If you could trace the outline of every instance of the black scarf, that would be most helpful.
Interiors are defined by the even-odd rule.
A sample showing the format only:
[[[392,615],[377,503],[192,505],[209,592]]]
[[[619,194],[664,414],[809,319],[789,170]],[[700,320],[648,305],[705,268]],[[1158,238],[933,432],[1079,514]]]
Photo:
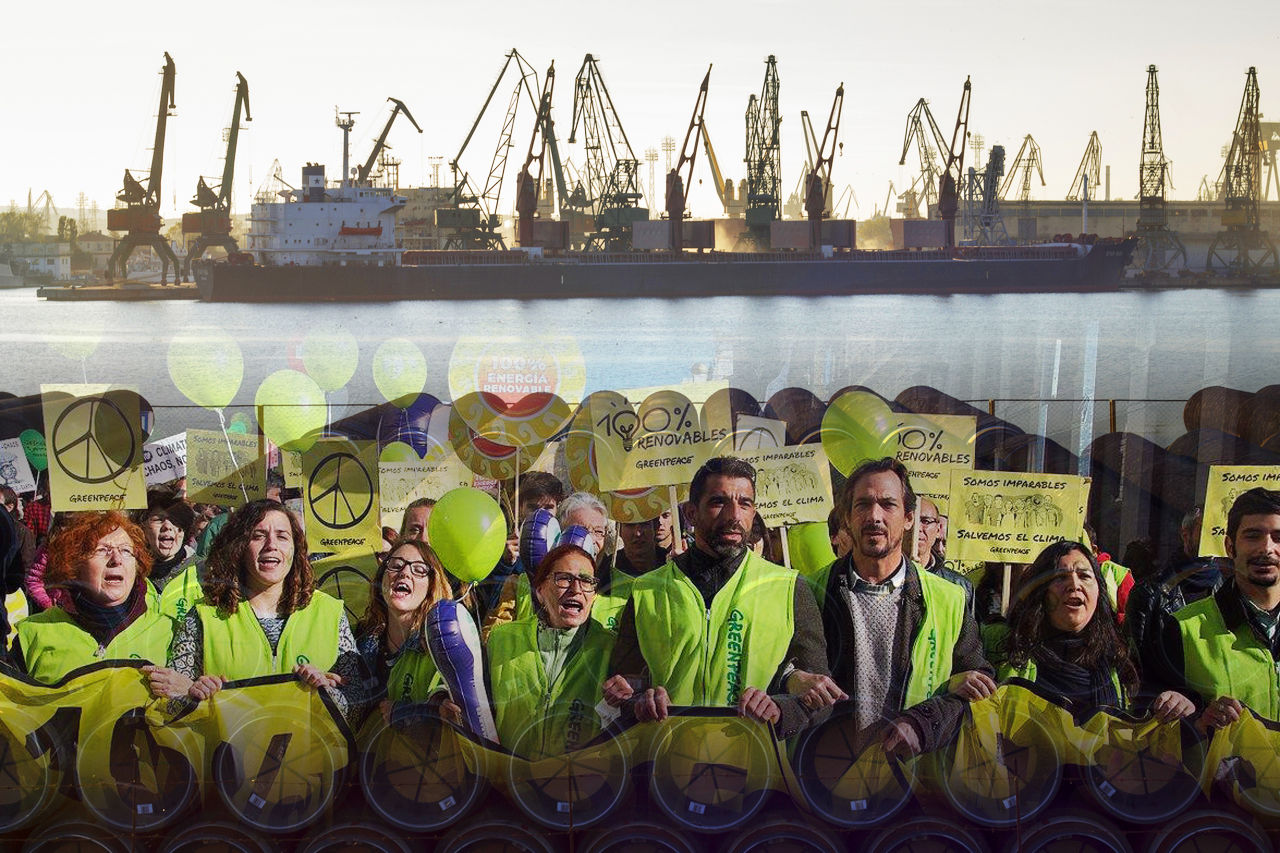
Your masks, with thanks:
[[[714,597],[740,567],[746,555],[745,546],[737,553],[727,557],[721,557],[707,554],[695,546],[676,558],[676,564],[694,584],[703,597],[704,605],[709,609]]]
[[[1037,665],[1036,684],[1056,694],[1074,705],[1119,707],[1120,699],[1111,680],[1109,668],[1089,668],[1077,663],[1082,654],[1085,642],[1083,638],[1075,635],[1055,632],[1044,639],[1031,656]]]
[[[136,618],[139,603],[144,601],[142,591],[145,580],[139,579],[139,582],[124,602],[115,606],[101,605],[94,601],[78,587],[72,587],[71,592],[73,607],[69,609],[79,625],[104,647]]]

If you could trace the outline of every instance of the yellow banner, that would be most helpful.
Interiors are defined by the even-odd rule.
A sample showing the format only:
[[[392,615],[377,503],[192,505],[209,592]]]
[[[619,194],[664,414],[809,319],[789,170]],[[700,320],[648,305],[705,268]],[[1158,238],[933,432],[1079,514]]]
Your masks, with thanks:
[[[896,447],[895,457],[910,470],[912,490],[919,496],[927,498],[934,502],[942,516],[948,516],[951,471],[956,470],[972,470],[974,466],[974,451],[976,436],[976,417],[932,414],[901,414],[897,416]]]
[[[1050,543],[1062,539],[1078,539],[1083,507],[1087,501],[1087,488],[1080,476],[978,471],[953,471],[951,478],[947,552],[948,558],[960,560],[1029,563]]]
[[[139,396],[134,392],[106,385],[41,385],[42,406],[47,438],[47,455],[53,511],[75,511],[142,508],[146,506],[146,490],[142,451],[144,438],[141,426]]]
[[[1202,556],[1226,556],[1225,543],[1228,512],[1237,497],[1250,489],[1260,487],[1272,490],[1280,489],[1280,466],[1210,466],[1204,502],[1204,512],[1198,553]]]
[[[247,502],[266,498],[266,460],[258,455],[259,441],[257,436],[206,430],[187,430],[187,491],[189,500],[223,506],[238,507]]]
[[[303,497],[308,548],[316,552],[331,553],[361,547],[377,550],[381,543],[381,520],[378,508],[377,484],[379,469],[379,456],[376,442],[357,442],[342,439],[320,441],[302,454],[306,482]]]
[[[597,463],[601,489],[615,491],[687,483],[706,460],[719,451],[728,435],[727,428],[704,429],[697,407],[684,394],[665,389],[649,395],[631,418],[625,409],[610,414],[606,427],[614,433],[597,442]],[[619,465],[604,464],[599,452],[601,443],[608,446],[619,442],[622,446],[622,457]],[[593,417],[593,425],[602,419]]]
[[[472,486],[473,474],[457,455],[452,453],[440,462],[378,462],[379,498],[382,526],[400,529],[404,513],[409,503],[422,498],[437,499],[453,488]]]
[[[764,521],[771,526],[809,522],[826,522],[833,505],[830,467],[824,450],[818,443],[767,450],[739,453],[739,457],[752,464],[757,470],[756,491],[756,509]]]

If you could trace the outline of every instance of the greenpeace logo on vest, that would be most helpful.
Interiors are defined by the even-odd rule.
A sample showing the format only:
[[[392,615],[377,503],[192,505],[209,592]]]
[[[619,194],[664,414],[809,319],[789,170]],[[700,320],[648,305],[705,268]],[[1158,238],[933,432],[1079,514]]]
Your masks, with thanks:
[[[304,654],[300,654],[295,658],[295,663],[300,665],[303,664],[309,664],[310,660],[308,656]]]
[[[586,705],[581,699],[574,699],[570,706],[565,732],[565,752],[572,751],[578,747],[582,738]]]
[[[727,682],[728,692],[727,703],[732,706],[737,704],[741,690],[741,672],[743,648],[743,634],[745,623],[745,616],[740,610],[734,609],[729,614],[727,624],[726,646],[727,652]]]
[[[403,676],[401,687],[401,695],[404,699],[410,697],[414,680],[414,676],[412,672],[408,672]]]
[[[176,603],[176,611],[177,621],[181,622],[185,621],[188,606],[186,598],[184,597],[178,599]]]

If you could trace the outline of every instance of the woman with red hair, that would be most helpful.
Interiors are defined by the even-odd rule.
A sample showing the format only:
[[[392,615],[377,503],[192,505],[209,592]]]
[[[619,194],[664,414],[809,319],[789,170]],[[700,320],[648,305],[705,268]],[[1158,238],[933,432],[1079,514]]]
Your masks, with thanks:
[[[45,580],[46,588],[62,590],[56,606],[19,622],[13,653],[14,663],[36,681],[55,684],[80,666],[114,660],[140,660],[164,665],[173,633],[173,621],[159,612],[157,591],[146,580],[153,563],[142,529],[115,511],[77,513],[51,538]]]

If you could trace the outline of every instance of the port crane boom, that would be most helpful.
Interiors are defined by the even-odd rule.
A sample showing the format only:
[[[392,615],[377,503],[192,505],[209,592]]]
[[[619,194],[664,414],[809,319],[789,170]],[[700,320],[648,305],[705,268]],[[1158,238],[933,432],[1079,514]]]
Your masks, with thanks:
[[[970,78],[966,77],[956,121],[939,184],[938,197],[939,216],[944,221],[944,245],[949,248],[955,245],[955,218],[959,208],[959,196],[958,189],[964,177],[964,155],[968,132],[971,92]]]
[[[843,83],[837,88],[822,141],[815,148],[813,165],[806,179],[805,206],[810,228],[810,245],[816,247],[822,244],[821,233],[821,220],[830,216],[829,204],[831,192],[831,182],[830,177],[837,146],[842,149],[842,143],[837,143],[838,132],[842,111],[844,90]]]
[[[1169,163],[1163,152],[1157,69],[1153,63],[1147,68],[1146,102],[1142,145],[1139,168],[1139,211],[1137,225],[1138,244],[1135,253],[1135,265],[1145,271],[1163,270],[1175,266],[1186,266],[1187,260],[1186,250],[1178,234],[1169,227],[1166,205],[1166,188],[1172,188]]]
[[[1259,108],[1260,94],[1255,67],[1249,67],[1236,127],[1220,180],[1225,204],[1222,220],[1226,230],[1216,235],[1209,249],[1206,264],[1207,270],[1222,269],[1238,274],[1252,274],[1265,270],[1273,271],[1280,267],[1277,251],[1268,234],[1261,229],[1259,215],[1263,146],[1261,141]]]
[[[766,61],[766,70],[760,96],[750,95],[745,116],[747,142],[745,160],[747,168],[747,193],[745,215],[748,229],[757,245],[763,247],[769,246],[769,231],[773,221],[780,219],[781,201],[780,125],[779,94],[780,83],[775,56],[769,55]]]
[[[186,275],[191,277],[193,261],[199,260],[207,249],[218,245],[224,248],[230,258],[239,255],[238,243],[231,236],[231,222],[230,218],[235,161],[242,113],[246,122],[251,121],[248,84],[242,74],[238,72],[231,123],[227,132],[227,146],[222,177],[216,191],[207,184],[202,176],[198,180],[195,197],[191,203],[199,207],[200,212],[191,212],[183,214],[183,233],[198,235],[187,252],[184,266]]]
[[[1091,194],[1094,199],[1097,195],[1097,190],[1101,177],[1101,147],[1097,132],[1093,131],[1066,198],[1070,201],[1079,201],[1086,198]]]
[[[163,167],[163,153],[168,117],[175,108],[174,98],[175,64],[166,51],[161,72],[162,80],[151,164],[145,188],[126,168],[124,175],[124,187],[116,198],[127,206],[108,211],[108,230],[123,231],[125,235],[116,246],[108,263],[108,277],[127,278],[127,261],[134,249],[144,245],[152,247],[162,262],[161,284],[166,283],[170,266],[174,268],[175,284],[181,276],[180,264],[171,246],[159,233],[164,222],[159,214]]]
[[[686,187],[691,185],[699,138],[703,132],[702,123],[707,99],[711,66],[701,83],[692,116],[681,147],[681,153],[675,166],[668,174],[666,179],[665,208],[669,222],[671,251],[678,253],[683,250],[683,221],[686,215]]]
[[[554,61],[546,73],[537,115],[525,162],[517,176],[516,185],[517,245],[524,247],[535,245],[533,224],[536,217],[538,197],[543,181],[548,145],[547,129],[551,126],[550,113],[555,80]],[[557,173],[558,184],[563,187],[563,178]],[[536,176],[530,171],[536,162]]]
[[[905,165],[912,142],[916,144],[920,166],[919,170],[922,187],[920,196],[913,195],[905,201],[909,209],[903,211],[905,216],[919,216],[918,199],[923,198],[925,202],[925,216],[937,201],[937,189],[940,177],[946,166],[940,152],[949,151],[949,144],[936,122],[925,99],[921,97],[908,115],[899,165]]]
[[[1041,185],[1045,185],[1042,167],[1040,148],[1029,133],[1025,137],[1017,155],[1000,188],[999,200],[1006,200],[1010,191],[1019,175],[1023,176],[1018,200],[1024,202],[1030,199],[1031,178],[1033,169],[1038,175]]]
[[[356,184],[360,185],[365,183],[369,177],[380,153],[387,147],[386,140],[390,130],[397,116],[402,112],[420,134],[422,130],[403,102],[394,98],[388,98],[389,102],[393,103],[394,107],[366,162],[360,167],[355,179]]]

